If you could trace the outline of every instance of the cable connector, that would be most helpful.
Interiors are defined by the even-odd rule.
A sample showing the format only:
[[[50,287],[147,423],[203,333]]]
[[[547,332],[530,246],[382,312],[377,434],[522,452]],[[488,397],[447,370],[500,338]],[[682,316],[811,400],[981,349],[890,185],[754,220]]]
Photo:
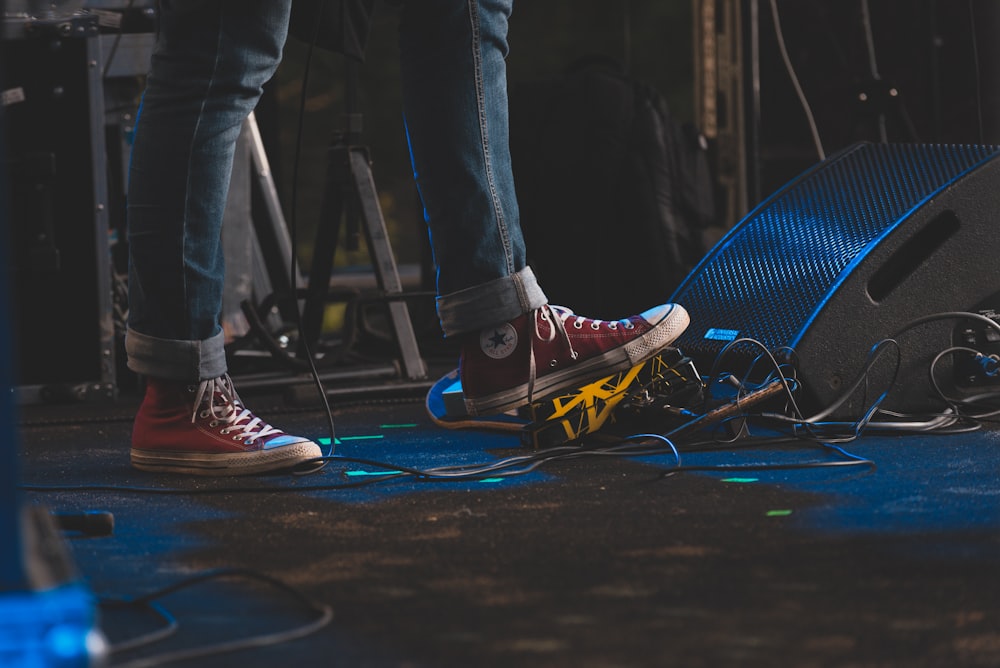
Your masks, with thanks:
[[[976,353],[975,360],[982,368],[988,377],[996,377],[1000,372],[1000,358],[997,354],[985,355],[981,353]]]

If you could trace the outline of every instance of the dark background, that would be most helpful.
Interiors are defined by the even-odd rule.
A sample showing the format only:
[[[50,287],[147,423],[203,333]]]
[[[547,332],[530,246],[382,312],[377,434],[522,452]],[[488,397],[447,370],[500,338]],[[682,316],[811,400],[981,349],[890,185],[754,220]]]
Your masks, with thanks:
[[[858,1],[803,0],[777,2],[785,48],[813,115],[826,155],[858,141],[990,143],[999,141],[995,36],[1000,12],[989,0],[870,0],[867,4],[872,50],[866,37],[865,3]],[[652,86],[665,97],[675,118],[700,124],[693,102],[698,69],[706,66],[695,57],[695,18],[700,2],[538,0],[517,3],[511,20],[508,74],[512,96],[524,85],[555,80],[567,66],[582,56],[599,54],[622,62],[634,78]],[[732,57],[743,70],[749,200],[746,210],[719,214],[722,229],[731,225],[762,199],[819,160],[803,109],[781,57],[769,1],[738,0],[716,3],[719,14],[725,5],[737,4],[743,15],[744,52]],[[392,6],[378,3],[361,74],[359,105],[364,117],[364,140],[371,148],[381,201],[401,264],[426,261],[423,223],[411,176],[402,125],[396,40],[398,16]],[[302,148],[296,182],[300,254],[309,258],[323,189],[325,147],[344,110],[343,58],[320,50],[314,54],[305,98]],[[281,130],[272,132],[273,157],[285,207],[290,210],[301,89],[307,48],[293,38],[272,90]],[[367,262],[364,248],[355,253],[338,255],[337,267]],[[749,45],[753,10],[757,12],[757,75]],[[716,161],[733,158],[715,153]]]
[[[872,49],[866,38],[864,3],[806,0],[799,2],[778,2],[780,22],[788,54],[812,111],[827,154],[858,141],[938,143],[995,143],[1000,140],[998,130],[996,29],[999,23],[996,3],[973,0],[958,2],[935,0],[872,0],[867,3]],[[780,56],[770,3],[760,2],[760,108],[756,120],[759,136],[760,197],[765,197],[818,159],[802,107]]]
[[[633,75],[661,90],[679,117],[692,118],[691,98],[693,77],[691,9],[688,2],[582,2],[567,0],[517,2],[510,23],[508,72],[511,91],[520,83],[553,80],[572,62],[583,55],[603,54],[625,63]],[[359,108],[364,118],[363,141],[370,147],[380,200],[400,263],[420,263],[425,245],[425,230],[413,182],[402,123],[397,42],[398,13],[391,5],[377,4],[364,65],[360,66]],[[297,181],[300,237],[299,250],[303,257],[311,257],[313,237],[322,196],[326,147],[332,134],[340,125],[345,103],[343,56],[318,49],[313,54],[306,96],[302,146]],[[280,113],[279,159],[272,157],[279,171],[278,178],[285,208],[290,210],[300,98],[308,48],[303,42],[292,39],[286,48],[285,57],[272,90]],[[337,265],[341,267],[368,261],[364,248],[355,253],[338,255]]]

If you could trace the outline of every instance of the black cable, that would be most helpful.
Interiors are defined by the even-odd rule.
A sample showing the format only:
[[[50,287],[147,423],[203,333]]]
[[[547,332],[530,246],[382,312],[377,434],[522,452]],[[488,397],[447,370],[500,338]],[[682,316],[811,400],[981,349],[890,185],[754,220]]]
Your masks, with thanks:
[[[901,362],[899,345],[894,337],[877,342],[870,350],[864,365],[847,389],[841,393],[840,397],[824,410],[810,417],[806,422],[817,422],[823,420],[841,407],[868,378],[868,374],[885,349],[891,346],[896,352],[896,356],[893,374],[891,379],[877,401],[875,405],[881,402],[895,383]]]
[[[808,100],[802,88],[787,50],[786,44],[782,29],[781,22],[776,0],[770,0],[770,6],[776,41],[786,72],[798,98],[806,118],[817,155],[820,160],[825,159],[826,155],[821,138],[818,131],[814,115]]]
[[[835,450],[847,458],[842,460],[805,462],[781,464],[772,463],[760,464],[710,465],[685,465],[663,472],[663,477],[675,474],[679,472],[711,472],[730,473],[740,471],[763,471],[796,470],[816,468],[831,468],[861,466],[875,470],[876,464],[872,461],[850,453],[838,446],[830,444],[821,444],[825,447]]]
[[[801,418],[802,414],[795,400],[793,388],[788,384],[789,380],[782,372],[782,366],[777,360],[772,352],[760,341],[750,338],[737,338],[727,344],[718,352],[708,375],[709,381],[705,384],[709,386],[720,376],[722,363],[727,355],[741,345],[747,344],[760,350],[761,354],[754,360],[766,359],[771,363],[771,367],[779,374],[778,378],[784,387],[787,398],[792,407],[793,415]],[[751,373],[753,364],[748,370],[746,375]]]
[[[738,385],[741,393],[744,387],[752,387],[747,379],[753,374],[753,369],[762,359],[768,359],[785,385],[785,393],[792,408],[792,415],[776,413],[761,413],[750,416],[738,416],[731,419],[756,418],[806,431],[812,439],[846,443],[855,441],[863,432],[871,428],[902,433],[916,432],[945,434],[964,433],[982,428],[977,420],[1000,414],[1000,410],[976,415],[963,415],[959,406],[953,406],[944,412],[920,418],[931,421],[909,425],[900,422],[878,423],[875,417],[893,414],[880,408],[882,403],[896,382],[900,366],[899,347],[895,339],[886,339],[872,347],[865,364],[852,383],[824,410],[809,418],[804,418],[795,406],[793,388],[787,384],[796,381],[784,372],[784,365],[777,364],[773,353],[757,355]],[[890,345],[896,349],[897,356],[893,374],[885,389],[864,411],[861,417],[854,421],[827,422],[826,418],[845,403],[867,379],[873,366]],[[945,318],[972,316],[1000,329],[996,323],[983,316],[958,312],[926,316],[909,323],[898,332],[897,336],[910,328],[925,322]],[[738,344],[750,344],[763,348],[763,344],[752,339],[741,339],[723,348],[717,356],[712,368],[709,385],[723,375],[717,371],[726,353]],[[930,371],[933,375],[933,368],[945,351],[932,362]],[[794,350],[788,349],[786,356],[791,360],[794,356]],[[959,403],[957,399],[951,399],[952,404]],[[1000,393],[986,397],[1000,397]],[[788,371],[794,372],[794,365]]]
[[[833,434],[840,430],[839,439],[855,440],[862,431],[871,427],[890,431],[951,434],[973,431],[983,428],[979,421],[1000,414],[1000,406],[985,413],[967,414],[965,410],[984,399],[995,398],[1000,399],[1000,392],[983,394],[973,398],[960,399],[948,396],[937,381],[935,369],[943,357],[958,352],[981,354],[974,349],[961,347],[949,347],[939,352],[930,363],[928,369],[931,385],[947,408],[943,411],[916,416],[902,414],[882,409],[880,404],[896,382],[899,369],[899,344],[896,340],[909,331],[921,325],[931,322],[950,319],[970,319],[985,324],[1000,333],[1000,324],[992,319],[977,313],[959,311],[934,313],[914,319],[899,328],[891,338],[883,340],[873,347],[865,365],[854,381],[835,403],[803,423],[811,429]],[[860,384],[865,381],[881,350],[890,344],[897,349],[897,364],[891,381],[877,400],[871,404],[859,420],[852,422],[822,422],[825,418],[842,405],[844,397],[856,391]],[[911,426],[898,422],[890,422],[883,426],[874,420],[882,415],[924,420]],[[777,422],[796,423],[794,418],[777,414],[766,414],[761,417]]]
[[[127,599],[101,599],[100,603],[106,607],[136,607],[153,610],[168,622],[163,629],[110,646],[109,653],[115,654],[145,646],[172,635],[179,625],[172,615],[156,603],[157,599],[208,580],[236,577],[247,578],[265,583],[289,595],[306,609],[316,615],[315,620],[288,630],[255,635],[240,639],[212,644],[190,649],[167,652],[118,664],[113,664],[112,668],[148,668],[174,662],[207,657],[246,649],[271,646],[310,635],[329,624],[334,614],[330,606],[313,602],[296,589],[277,579],[262,573],[246,569],[228,568],[203,572],[162,588],[135,598]]]
[[[522,455],[511,456],[494,462],[444,466],[424,469],[364,458],[339,455],[321,458],[325,463],[338,462],[384,469],[385,474],[369,473],[363,481],[324,485],[250,486],[202,487],[196,489],[156,488],[102,485],[61,486],[29,484],[22,485],[22,489],[39,492],[54,491],[112,491],[172,495],[298,492],[357,488],[391,480],[403,480],[419,482],[467,482],[524,475],[553,462],[593,457],[611,457],[620,458],[669,454],[676,463],[670,470],[677,471],[687,470],[682,464],[679,449],[667,436],[658,434],[636,434],[620,438],[614,445],[602,447],[587,447],[580,445],[563,445]],[[766,444],[811,442],[800,436],[786,436],[781,439],[743,439],[730,447],[747,448]],[[794,465],[782,463],[781,468],[820,468],[830,465],[826,463],[808,462]],[[633,442],[646,438],[662,441],[666,446],[652,447]],[[851,455],[856,463],[874,467],[874,463]],[[729,470],[728,465],[716,465],[719,471]],[[712,470],[708,467],[697,470]]]
[[[956,398],[948,396],[940,385],[934,372],[940,361],[947,356],[962,352],[974,355],[983,355],[979,350],[963,346],[953,346],[940,351],[931,361],[929,372],[930,382],[940,398],[953,409],[960,414],[963,407],[969,407],[976,403],[967,398]],[[983,419],[1000,415],[1000,407],[985,413],[962,415],[970,419]],[[993,395],[992,394],[979,395],[979,399],[1000,397],[1000,394]]]
[[[897,338],[904,333],[922,324],[939,320],[956,319],[970,319],[978,321],[989,326],[1000,333],[1000,323],[992,319],[978,313],[961,311],[947,311],[945,312],[940,312],[916,318],[906,324],[897,331],[891,338]]]
[[[153,601],[148,601],[141,603],[125,600],[114,601],[107,599],[98,600],[98,605],[106,609],[110,608],[131,606],[144,608],[151,611],[166,623],[163,627],[150,632],[111,644],[108,648],[108,654],[118,654],[141,648],[166,639],[174,635],[180,629],[180,624],[172,614],[157,602]]]
[[[896,337],[923,324],[941,320],[967,319],[976,321],[986,325],[1000,334],[1000,323],[979,313],[959,311],[949,311],[936,313],[914,319],[906,324],[897,332]],[[980,352],[973,349],[958,347],[949,347],[934,357],[928,369],[930,383],[944,403],[958,412],[962,404],[960,400],[949,397],[944,393],[937,381],[934,370],[939,360],[947,354],[955,352],[969,352],[974,354]],[[990,417],[994,413],[987,413],[981,417]],[[975,415],[966,417],[976,419]]]
[[[304,120],[309,78],[313,56],[318,39],[326,2],[318,2],[315,23],[315,30],[308,46],[302,84],[300,94],[300,103],[298,112],[292,182],[292,197],[290,221],[290,241],[291,251],[289,285],[297,287],[297,208],[299,173],[303,135]],[[294,310],[295,322],[312,378],[323,405],[328,422],[330,445],[326,456],[330,457],[335,454],[336,430],[333,415],[325,389],[321,380],[305,333],[300,311],[296,302]],[[314,468],[297,467],[296,474],[301,475],[314,473],[322,469],[325,463],[320,463]]]

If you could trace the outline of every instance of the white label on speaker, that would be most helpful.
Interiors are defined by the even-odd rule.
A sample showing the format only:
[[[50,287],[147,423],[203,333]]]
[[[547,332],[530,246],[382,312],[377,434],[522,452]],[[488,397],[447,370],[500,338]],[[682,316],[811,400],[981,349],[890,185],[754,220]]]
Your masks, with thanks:
[[[710,328],[704,335],[703,339],[722,341],[733,341],[739,336],[739,330],[714,328]]]
[[[25,101],[26,97],[23,88],[19,87],[5,90],[0,93],[0,105],[6,106]]]

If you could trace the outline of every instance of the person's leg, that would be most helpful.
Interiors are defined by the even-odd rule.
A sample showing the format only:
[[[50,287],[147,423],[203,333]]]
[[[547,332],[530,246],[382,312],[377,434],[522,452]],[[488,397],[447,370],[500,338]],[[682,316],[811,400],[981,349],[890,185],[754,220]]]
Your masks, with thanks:
[[[184,380],[211,378],[225,372],[219,316],[221,309],[224,270],[221,230],[236,142],[242,126],[280,60],[290,2],[273,0],[163,0],[158,40],[140,110],[131,158],[128,197],[130,367],[141,373]],[[200,363],[192,369],[192,358]]]
[[[462,336],[460,369],[467,410],[473,414],[501,412],[526,403],[533,395],[544,396],[630,367],[655,355],[676,339],[688,324],[688,315],[679,305],[662,305],[630,318],[608,321],[584,318],[559,307],[551,307],[526,262],[525,246],[520,227],[508,138],[508,106],[505,62],[508,24],[514,0],[407,0],[401,9],[400,44],[404,110],[415,178],[423,201],[437,270],[438,312],[445,336]]]
[[[505,321],[547,303],[527,264],[524,243],[519,224],[508,139],[506,71],[507,23],[513,0],[411,0],[403,4],[400,26],[401,67],[404,110],[416,182],[424,204],[437,271],[438,311],[445,334],[449,336]]]
[[[220,318],[224,276],[221,230],[235,147],[241,127],[279,63],[287,29],[290,0],[162,0],[159,32],[140,111],[131,159],[128,192],[129,312],[126,348],[129,368],[144,377],[148,388],[133,430],[132,462],[140,468],[198,473],[248,473],[286,466],[320,455],[319,447],[304,438],[288,436],[259,420],[243,407],[228,378]]]

